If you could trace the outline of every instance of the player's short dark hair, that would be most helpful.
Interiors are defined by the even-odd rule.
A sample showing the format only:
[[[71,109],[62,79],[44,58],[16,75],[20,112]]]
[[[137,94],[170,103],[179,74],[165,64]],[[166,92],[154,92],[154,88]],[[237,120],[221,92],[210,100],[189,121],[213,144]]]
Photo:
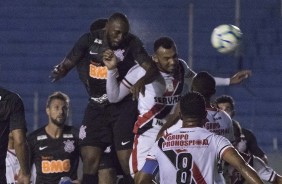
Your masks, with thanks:
[[[167,37],[161,37],[155,41],[154,44],[154,52],[155,52],[161,47],[166,48],[164,49],[169,49],[173,47],[175,47],[175,43],[171,38]]]
[[[51,102],[55,99],[58,99],[63,101],[66,102],[68,108],[69,106],[70,98],[65,93],[58,91],[53,93],[49,96],[48,97],[46,105],[47,108],[50,107]]]
[[[93,32],[97,30],[105,28],[106,24],[108,21],[108,19],[102,18],[96,20],[91,24],[90,28],[90,32]]]
[[[229,103],[231,106],[232,110],[234,110],[235,103],[232,97],[228,95],[223,95],[221,96],[216,98],[215,101],[216,104],[223,103]]]
[[[203,72],[200,72],[193,77],[192,84],[192,91],[196,91],[200,93],[206,98],[211,98],[211,96],[215,94],[216,90],[215,89],[215,80],[212,75],[205,71],[201,71]]]
[[[206,117],[206,113],[205,100],[203,96],[200,93],[196,92],[189,92],[181,97],[180,102],[180,111],[183,117],[200,118],[204,118]]]
[[[129,22],[126,15],[122,13],[117,12],[113,14],[109,17],[108,22],[117,21],[118,20],[124,22],[128,27],[129,29]]]

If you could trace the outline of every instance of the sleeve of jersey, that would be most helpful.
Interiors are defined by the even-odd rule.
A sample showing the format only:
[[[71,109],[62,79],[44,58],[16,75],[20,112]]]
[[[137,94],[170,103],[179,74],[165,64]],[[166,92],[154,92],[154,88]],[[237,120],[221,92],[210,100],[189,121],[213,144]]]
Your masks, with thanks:
[[[230,78],[226,78],[214,77],[216,84],[216,86],[226,86],[230,85]]]
[[[114,103],[121,101],[122,99],[130,93],[130,88],[134,83],[135,85],[136,81],[141,77],[139,77],[142,72],[139,68],[138,70],[138,65],[134,65],[129,71],[120,84],[117,80],[118,74],[118,70],[116,69],[107,71],[107,81],[106,86],[107,94],[109,102]]]
[[[85,33],[79,38],[73,47],[67,55],[66,58],[70,59],[69,60],[77,62],[78,61],[84,56],[88,49],[90,45],[89,46],[89,42],[91,42],[91,34],[89,33]]]
[[[268,166],[259,158],[255,156],[253,156],[253,167],[256,171],[262,180],[267,181],[272,183],[274,181],[276,173],[273,169]]]
[[[196,75],[196,71],[195,73],[187,64],[184,60],[180,59],[178,60],[180,61],[184,64],[185,74],[185,78],[189,80],[191,83],[192,78]],[[226,86],[230,85],[230,78],[226,78],[214,77],[216,84],[216,86]]]
[[[221,159],[222,159],[222,157],[226,149],[227,150],[229,148],[233,148],[232,144],[230,142],[227,138],[223,137],[224,136],[215,135],[216,139],[215,143],[216,145],[215,147],[217,148],[218,158]]]

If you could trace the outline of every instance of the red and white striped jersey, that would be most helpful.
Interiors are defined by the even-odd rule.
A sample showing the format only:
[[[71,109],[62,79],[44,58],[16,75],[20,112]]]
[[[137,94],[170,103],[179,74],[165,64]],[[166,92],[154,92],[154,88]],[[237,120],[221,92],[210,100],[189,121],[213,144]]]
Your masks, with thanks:
[[[148,154],[147,159],[154,159],[158,161],[160,172],[160,180],[161,184],[182,183],[213,183],[218,173],[214,171],[217,170],[217,164],[225,150],[228,148],[233,147],[231,143],[225,137],[212,133],[204,128],[197,127],[193,128],[181,128],[170,134],[165,135],[156,142],[153,147]]]

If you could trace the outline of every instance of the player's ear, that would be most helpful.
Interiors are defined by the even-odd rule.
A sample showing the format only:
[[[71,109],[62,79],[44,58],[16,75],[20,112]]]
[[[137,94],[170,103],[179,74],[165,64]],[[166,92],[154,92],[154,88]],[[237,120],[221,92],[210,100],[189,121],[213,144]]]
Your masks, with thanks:
[[[46,113],[49,117],[50,113],[50,110],[47,106],[46,108]]]
[[[158,61],[158,59],[155,53],[154,55],[153,53],[152,60],[157,63]]]

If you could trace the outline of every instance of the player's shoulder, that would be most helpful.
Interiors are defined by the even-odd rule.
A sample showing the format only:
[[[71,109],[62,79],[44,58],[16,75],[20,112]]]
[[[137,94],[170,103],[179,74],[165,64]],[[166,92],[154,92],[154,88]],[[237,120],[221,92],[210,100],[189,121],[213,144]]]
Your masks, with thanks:
[[[231,117],[224,111],[220,109],[216,108],[217,111],[219,116],[222,116],[220,117],[224,118],[224,120],[228,121],[232,124],[233,124],[232,121]]]
[[[128,77],[128,75],[132,75],[132,74],[136,76],[136,74],[141,75],[147,71],[143,70],[145,69],[143,68],[138,64],[136,64],[130,68],[127,74]]]
[[[98,44],[102,44],[103,40],[103,30],[99,30],[92,32],[88,32],[81,35],[78,41],[78,43],[83,44],[96,44],[94,43]]]
[[[142,43],[141,39],[137,36],[135,34],[129,33],[128,34],[125,39],[126,39],[126,42],[133,43],[131,42],[136,43]]]
[[[36,142],[41,141],[47,139],[48,139],[48,137],[45,130],[45,126],[43,127],[42,127],[38,129],[35,130],[27,135],[27,142],[28,140],[29,144],[33,144],[33,143],[35,144]]]
[[[101,29],[97,30],[96,30],[90,33],[89,34],[88,36],[94,39],[98,39],[102,40],[104,38],[105,30]]]
[[[249,135],[253,135],[254,134],[250,129],[242,128],[242,131],[244,135],[248,134]]]
[[[0,87],[0,101],[5,101],[9,100],[10,101],[19,101],[17,100],[21,101],[21,99],[20,95],[14,92]]]
[[[180,58],[178,58],[179,63],[184,66],[184,67],[189,68],[189,67],[186,61]]]

